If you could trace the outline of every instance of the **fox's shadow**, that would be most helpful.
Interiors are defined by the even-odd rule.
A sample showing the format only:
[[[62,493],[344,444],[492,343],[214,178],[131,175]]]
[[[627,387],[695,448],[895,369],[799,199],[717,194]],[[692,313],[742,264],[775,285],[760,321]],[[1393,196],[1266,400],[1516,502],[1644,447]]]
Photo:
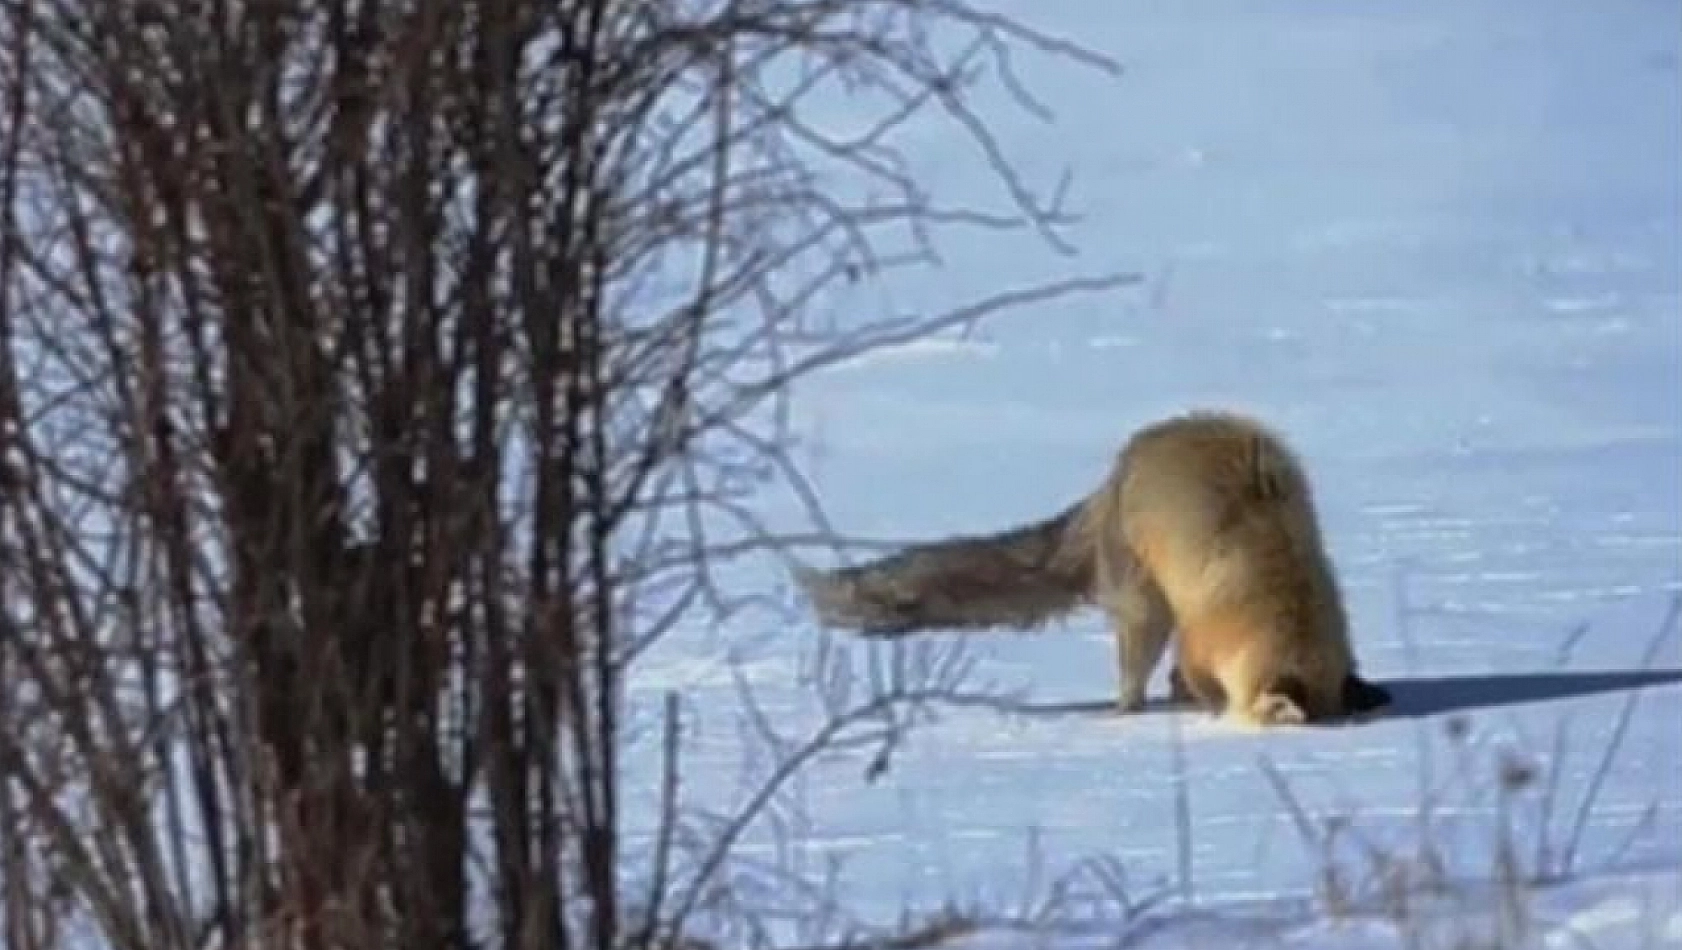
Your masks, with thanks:
[[[1499,674],[1405,678],[1374,681],[1391,692],[1390,705],[1372,715],[1371,719],[1422,718],[1682,683],[1682,670],[1599,671]],[[1010,711],[1030,715],[1118,714],[1112,700],[1021,702],[1007,704]],[[1195,707],[1163,697],[1151,697],[1141,712],[1189,711]]]
[[[1616,670],[1602,671],[1496,674],[1398,679],[1383,683],[1392,692],[1392,704],[1380,714],[1387,718],[1419,718],[1522,704],[1634,690],[1649,687],[1682,683],[1682,670]]]

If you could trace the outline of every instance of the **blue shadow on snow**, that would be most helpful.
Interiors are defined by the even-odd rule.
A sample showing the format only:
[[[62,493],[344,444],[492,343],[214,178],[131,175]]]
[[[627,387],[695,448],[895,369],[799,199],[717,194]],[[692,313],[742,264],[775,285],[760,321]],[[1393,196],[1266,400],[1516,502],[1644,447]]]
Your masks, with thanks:
[[[1647,670],[1640,670],[1461,675],[1373,680],[1390,691],[1392,703],[1367,719],[1422,718],[1678,684],[1682,684],[1682,670]],[[1027,701],[985,699],[955,704],[981,706],[1008,713],[1033,716],[1091,715],[1118,715],[1113,700]],[[1148,699],[1142,713],[1190,711],[1196,707],[1160,696]]]
[[[1382,682],[1392,693],[1392,704],[1380,715],[1384,718],[1419,718],[1507,706],[1580,697],[1682,683],[1682,670],[1649,670],[1638,670],[1494,674],[1394,679]]]

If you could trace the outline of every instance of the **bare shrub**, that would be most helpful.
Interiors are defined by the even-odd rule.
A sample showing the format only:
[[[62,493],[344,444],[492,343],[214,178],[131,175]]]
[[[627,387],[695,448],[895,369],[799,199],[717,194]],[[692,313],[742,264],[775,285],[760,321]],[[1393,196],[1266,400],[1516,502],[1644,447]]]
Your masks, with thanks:
[[[1108,67],[1075,47],[954,0],[264,0],[4,0],[0,200],[0,826],[5,945],[30,950],[91,939],[110,947],[541,947],[675,945],[719,863],[676,866],[670,849],[627,869],[619,844],[623,675],[644,648],[682,618],[725,614],[742,603],[714,574],[722,561],[799,542],[761,529],[746,500],[768,481],[798,487],[783,419],[789,384],[838,360],[1053,296],[1116,287],[1125,277],[1082,279],[984,297],[951,312],[823,326],[811,306],[840,283],[928,261],[941,228],[1027,229],[1052,240],[1064,216],[1013,174],[967,97],[988,72],[1015,90],[1007,50],[1027,47]],[[893,142],[909,119],[943,114],[998,174],[1014,204],[1003,212],[939,207],[909,173]],[[815,743],[888,737],[905,722],[892,711],[950,689],[950,665],[930,663],[889,691],[850,697]],[[872,124],[838,137],[814,108],[841,87],[875,110]],[[625,879],[652,881],[651,898],[626,907]],[[683,810],[671,776],[668,819]]]

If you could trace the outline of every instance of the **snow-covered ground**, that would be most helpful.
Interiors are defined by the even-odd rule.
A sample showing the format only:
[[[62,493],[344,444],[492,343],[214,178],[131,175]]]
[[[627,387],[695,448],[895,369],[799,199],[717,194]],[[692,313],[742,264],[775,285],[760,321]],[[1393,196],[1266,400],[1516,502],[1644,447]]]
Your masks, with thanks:
[[[1327,910],[1326,848],[1308,844],[1292,813],[1350,821],[1333,850],[1362,901],[1376,893],[1373,853],[1442,857],[1454,919],[1498,915],[1500,836],[1509,832],[1523,867],[1570,865],[1567,881],[1528,897],[1534,946],[1682,946],[1682,640],[1669,609],[1682,588],[1682,15],[1675,0],[1358,0],[1079,0],[1009,5],[999,7],[1118,58],[1121,78],[1026,54],[1017,65],[1056,123],[1046,126],[995,92],[982,105],[1028,178],[1050,185],[1065,165],[1073,172],[1076,258],[1060,258],[1021,235],[958,236],[944,242],[946,265],[870,287],[832,306],[918,311],[1077,271],[1138,270],[1144,283],[1120,294],[1071,298],[996,319],[977,333],[842,366],[800,390],[801,425],[814,444],[804,460],[834,524],[847,534],[907,540],[997,529],[1050,513],[1098,483],[1118,443],[1141,422],[1194,405],[1239,406],[1268,418],[1298,445],[1316,481],[1330,546],[1347,593],[1363,669],[1397,695],[1391,716],[1349,728],[1242,733],[1190,713],[1118,717],[1097,711],[1114,693],[1112,641],[1096,613],[1035,636],[968,638],[974,681],[1027,690],[1033,716],[964,707],[918,729],[873,782],[866,753],[817,760],[793,784],[792,802],[745,839],[743,851],[826,874],[839,915],[878,921],[945,903],[1012,911],[1045,899],[1060,875],[1106,882],[1152,909],[1095,924],[1073,946],[1215,946],[1390,947],[1406,941],[1378,918],[1344,925],[1305,910]],[[751,621],[675,636],[650,655],[633,684],[639,700],[679,689],[690,729],[683,761],[690,803],[731,808],[764,765],[742,730],[738,679],[780,725],[811,714],[811,686],[801,679],[824,638],[813,626]],[[998,189],[968,141],[932,130],[907,157],[947,201],[994,200]],[[1540,776],[1502,801],[1501,759],[1532,762]],[[1019,931],[977,937],[975,946],[1018,946]],[[859,662],[886,648],[836,639]],[[769,563],[757,583],[787,586]]]

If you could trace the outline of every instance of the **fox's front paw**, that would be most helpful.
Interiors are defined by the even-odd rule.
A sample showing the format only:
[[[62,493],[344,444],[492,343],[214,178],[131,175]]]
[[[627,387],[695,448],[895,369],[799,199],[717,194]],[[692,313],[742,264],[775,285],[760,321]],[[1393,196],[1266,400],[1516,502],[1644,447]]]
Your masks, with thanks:
[[[1252,718],[1257,724],[1270,726],[1285,725],[1305,725],[1308,719],[1303,709],[1293,699],[1281,694],[1265,694],[1258,698],[1252,709]]]

